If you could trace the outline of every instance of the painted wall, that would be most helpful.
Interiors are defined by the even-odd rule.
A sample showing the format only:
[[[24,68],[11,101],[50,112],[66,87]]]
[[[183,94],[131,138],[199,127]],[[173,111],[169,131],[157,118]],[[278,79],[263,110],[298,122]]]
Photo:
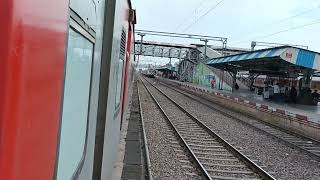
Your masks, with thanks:
[[[198,63],[194,68],[193,72],[193,76],[192,83],[207,87],[211,87],[211,85],[210,81],[215,78],[215,82],[214,89],[218,89],[220,80],[219,75],[216,74],[204,64],[202,63]],[[224,83],[223,82],[222,89],[227,91],[231,91],[232,89],[228,84]]]

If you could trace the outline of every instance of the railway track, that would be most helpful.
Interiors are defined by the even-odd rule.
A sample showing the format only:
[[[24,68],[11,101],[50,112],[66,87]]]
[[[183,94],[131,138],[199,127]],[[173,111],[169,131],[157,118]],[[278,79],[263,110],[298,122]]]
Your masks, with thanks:
[[[206,179],[220,179],[229,180],[252,179],[274,179],[274,178],[238,150],[210,129],[195,117],[189,113],[172,99],[151,83],[141,77],[143,84],[154,101],[155,102],[165,118],[173,128],[176,134],[183,143],[187,150],[192,156],[192,158]]]
[[[194,94],[190,92],[185,91],[172,86],[169,86],[161,81],[160,83],[164,86],[185,96],[186,97],[206,106],[226,116],[236,120],[240,122],[250,126],[271,136],[290,146],[306,153],[313,157],[314,157],[320,160],[320,142],[316,140],[288,131],[262,121],[254,119],[247,117],[246,120],[241,119],[233,112],[217,105],[213,102],[203,97]]]
[[[187,151],[180,139],[179,140],[174,131],[168,122],[165,118],[147,90],[142,83],[138,83],[139,94],[141,106],[141,118],[144,123],[146,139],[148,140],[148,147],[150,160],[150,164],[149,169],[153,179],[165,179],[188,180],[186,179],[198,180],[203,179],[202,174],[199,169],[196,165],[193,160],[190,161],[191,154]]]

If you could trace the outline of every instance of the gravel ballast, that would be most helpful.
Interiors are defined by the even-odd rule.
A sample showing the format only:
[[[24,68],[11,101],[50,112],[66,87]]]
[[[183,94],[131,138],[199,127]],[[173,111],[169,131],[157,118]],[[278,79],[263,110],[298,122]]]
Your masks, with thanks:
[[[186,153],[179,143],[179,142],[173,131],[172,131],[156,105],[153,101],[143,85],[138,83],[141,99],[141,103],[145,127],[145,130],[148,144],[152,175],[154,180],[169,180],[176,179],[174,180],[195,179],[201,179],[201,177],[194,166],[189,160]]]
[[[174,104],[153,87],[149,85],[147,85],[164,110],[181,135],[189,145],[199,160],[204,166],[213,179],[218,178],[249,178],[254,179],[259,178],[259,175],[255,173],[251,170],[240,160],[225,148],[222,143],[216,141],[215,137],[211,135],[183,112]],[[219,167],[223,169],[214,169],[208,166],[222,164],[227,165],[222,168],[222,166]],[[242,166],[242,167],[234,169],[235,168],[228,165],[232,165]],[[216,150],[221,149],[218,151]]]
[[[239,150],[249,157],[250,159],[254,160],[268,172],[278,179],[320,179],[320,163],[301,151],[291,148],[268,136],[264,133],[217,112],[195,101],[158,83],[154,84],[164,91],[169,96],[185,108],[196,117],[229,142],[239,148]]]

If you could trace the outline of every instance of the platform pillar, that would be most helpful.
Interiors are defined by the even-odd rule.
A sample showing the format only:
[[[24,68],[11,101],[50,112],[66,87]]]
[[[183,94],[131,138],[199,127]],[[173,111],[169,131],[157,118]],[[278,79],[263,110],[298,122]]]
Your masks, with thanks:
[[[232,92],[233,92],[236,84],[236,80],[237,72],[231,72],[232,80]]]
[[[219,90],[222,90],[223,88],[224,74],[224,70],[221,70],[219,82]]]

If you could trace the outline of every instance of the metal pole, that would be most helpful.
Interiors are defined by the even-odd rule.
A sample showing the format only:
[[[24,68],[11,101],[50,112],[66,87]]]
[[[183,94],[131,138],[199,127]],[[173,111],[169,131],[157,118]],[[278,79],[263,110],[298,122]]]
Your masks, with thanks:
[[[237,75],[237,71],[231,73],[232,75],[232,84],[233,88],[232,86],[232,92],[234,92],[236,82],[237,78],[236,80]]]
[[[256,47],[256,42],[254,41],[252,41],[251,44],[251,51],[254,51],[255,45]]]
[[[171,47],[169,50],[169,60],[170,58],[169,63],[171,66]]]
[[[222,69],[220,72],[219,85],[218,89],[221,90],[223,88],[221,88],[222,74]]]
[[[139,39],[141,39],[140,44],[140,51],[138,55],[137,67],[139,65],[139,61],[140,57],[139,59],[140,55],[142,55],[142,51],[143,47],[142,49],[143,41],[143,36],[144,38],[145,34],[140,33],[138,34],[141,38]]]
[[[205,62],[207,59],[207,44],[208,40],[206,40],[205,43],[205,50],[204,54],[205,58]]]
[[[137,60],[138,58],[137,63],[136,67],[137,66],[138,69],[139,61],[140,58],[139,57],[141,56],[137,55],[138,56]]]
[[[204,56],[204,61],[208,60],[207,59],[207,44],[209,40],[207,39],[201,39],[199,40],[205,42]]]
[[[222,81],[221,88],[223,91],[224,87],[223,85],[224,81],[224,69],[222,72]]]
[[[223,47],[222,48],[222,53],[221,51],[223,57],[224,55],[225,57],[225,52],[227,48],[227,39],[224,39],[222,42]]]
[[[139,32],[138,36],[139,35],[141,40],[140,41],[140,53],[138,54],[142,55],[142,48],[143,50],[142,46],[143,42],[143,36],[144,38],[145,34],[140,34]]]

